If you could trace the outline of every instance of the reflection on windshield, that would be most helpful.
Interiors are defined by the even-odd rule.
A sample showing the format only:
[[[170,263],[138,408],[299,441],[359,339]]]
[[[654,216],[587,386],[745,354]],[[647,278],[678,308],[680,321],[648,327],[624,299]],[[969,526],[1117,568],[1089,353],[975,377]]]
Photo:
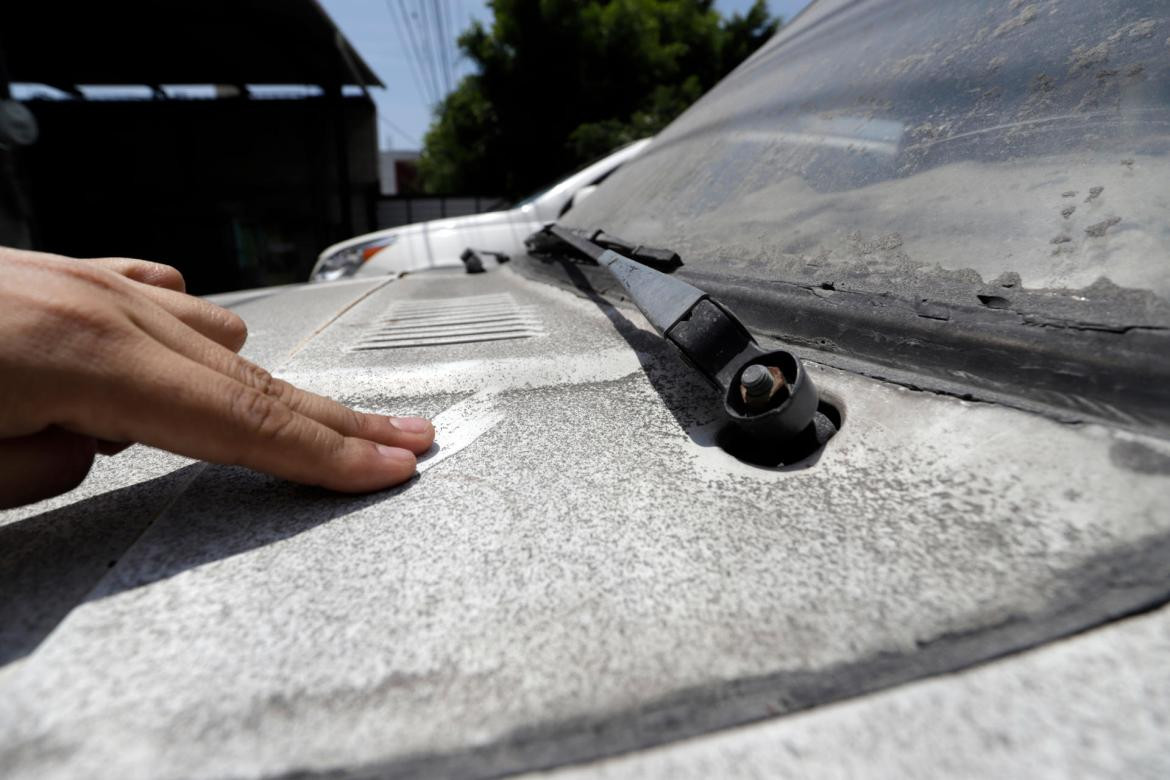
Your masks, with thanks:
[[[935,0],[821,0],[672,126],[573,215],[569,222],[583,227],[600,226],[634,240],[672,246],[684,255],[689,268],[817,283],[847,281],[856,288],[908,294],[943,277],[979,285],[999,280],[1035,288],[1085,288],[1101,278],[1170,299],[1170,25],[1163,2],[1101,2],[990,0],[940,3]]]
[[[546,186],[532,194],[521,199],[510,206],[510,208],[519,208],[531,204],[555,186],[555,184]]]
[[[868,117],[820,117],[812,115],[803,115],[768,126],[755,129],[738,129],[732,132],[736,143],[758,143],[770,146],[780,142],[799,145],[810,145],[822,148],[837,148],[860,152],[871,152],[889,156],[897,154],[905,132],[905,126],[902,122]]]
[[[597,158],[582,166],[578,169],[515,203],[510,208],[519,208],[534,202],[569,179],[578,175],[595,165],[642,141],[636,141],[618,147],[607,154]],[[613,171],[608,171],[597,180],[586,184],[597,184],[608,176]]]

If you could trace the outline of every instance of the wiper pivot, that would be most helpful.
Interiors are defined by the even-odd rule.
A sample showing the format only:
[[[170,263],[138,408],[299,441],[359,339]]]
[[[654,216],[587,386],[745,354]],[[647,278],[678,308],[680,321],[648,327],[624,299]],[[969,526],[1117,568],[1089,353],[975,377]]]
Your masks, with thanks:
[[[817,391],[798,358],[785,350],[763,350],[736,317],[725,307],[699,288],[650,268],[598,243],[580,232],[550,224],[541,232],[571,247],[597,262],[614,276],[654,328],[681,353],[682,357],[722,393],[724,411],[730,421],[757,440],[779,442],[796,436],[808,428],[818,407]],[[772,379],[771,387],[761,387],[767,380],[755,366],[761,366]],[[548,246],[547,242],[534,236],[533,244]]]

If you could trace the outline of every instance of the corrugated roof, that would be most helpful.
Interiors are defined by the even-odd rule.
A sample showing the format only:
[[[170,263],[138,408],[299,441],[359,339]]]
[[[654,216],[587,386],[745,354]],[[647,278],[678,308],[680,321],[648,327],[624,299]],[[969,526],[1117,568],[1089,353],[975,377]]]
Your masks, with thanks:
[[[359,79],[369,86],[382,86],[380,80],[346,40],[315,0],[170,0],[164,3],[148,0],[112,0],[100,3],[66,3],[31,0],[10,0],[0,5],[0,45],[12,82],[32,82],[59,85],[92,84],[355,84]]]

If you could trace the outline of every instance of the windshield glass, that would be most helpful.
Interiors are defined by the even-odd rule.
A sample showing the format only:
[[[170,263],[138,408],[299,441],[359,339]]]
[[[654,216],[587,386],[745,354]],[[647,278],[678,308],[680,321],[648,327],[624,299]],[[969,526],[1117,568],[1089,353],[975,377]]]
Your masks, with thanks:
[[[680,251],[688,269],[910,295],[985,286],[1104,290],[1119,287],[1153,291],[1161,318],[1170,287],[1170,27],[1163,0],[1093,2],[998,0],[820,0],[658,137],[647,150],[617,173],[567,221]]]
[[[555,186],[559,181],[545,186],[533,193],[511,204],[510,208],[519,208],[531,204]]]
[[[532,203],[564,182],[580,174],[589,168],[615,155],[628,148],[639,141],[617,147],[610,152],[593,160],[570,173],[561,177],[556,181],[551,183],[532,194],[514,203],[511,207],[516,208]],[[614,171],[610,168],[596,180],[585,184],[595,184],[607,178]]]

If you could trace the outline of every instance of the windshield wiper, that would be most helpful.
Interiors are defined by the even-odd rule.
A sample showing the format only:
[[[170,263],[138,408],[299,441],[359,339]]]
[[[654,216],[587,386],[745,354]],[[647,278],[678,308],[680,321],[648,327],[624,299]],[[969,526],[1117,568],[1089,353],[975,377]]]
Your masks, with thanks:
[[[469,247],[461,254],[460,258],[468,274],[483,273],[488,269],[485,260],[493,261],[496,266],[501,265],[510,261],[510,257],[504,253],[485,250],[479,250]]]
[[[684,264],[677,252],[669,249],[656,248],[630,242],[601,230],[587,231],[557,226],[557,231],[577,237],[630,258],[664,272],[672,272]],[[526,239],[526,243],[532,251],[546,251],[562,243],[562,239],[548,230],[554,223]]]
[[[817,391],[798,358],[785,350],[764,351],[737,318],[725,307],[702,290],[615,251],[614,245],[631,246],[599,231],[589,234],[552,224],[530,238],[530,248],[545,252],[559,244],[567,245],[609,271],[654,328],[681,353],[682,357],[722,393],[724,413],[733,424],[756,440],[777,442],[796,437],[810,426],[818,405]],[[636,247],[640,253],[660,260],[668,254],[674,256],[674,266],[681,264],[673,252]],[[601,236],[609,239],[607,247],[597,240]]]

